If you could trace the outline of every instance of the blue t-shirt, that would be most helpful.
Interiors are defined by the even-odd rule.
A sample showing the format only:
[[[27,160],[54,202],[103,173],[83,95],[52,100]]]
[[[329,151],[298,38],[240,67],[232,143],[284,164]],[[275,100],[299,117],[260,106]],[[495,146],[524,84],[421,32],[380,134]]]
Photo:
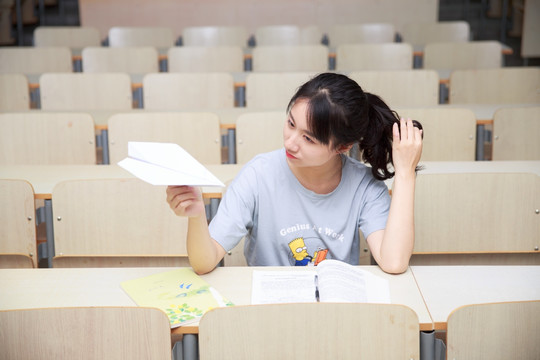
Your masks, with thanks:
[[[291,171],[287,163],[284,148],[268,153],[258,155],[245,165],[229,187],[209,227],[211,236],[227,251],[235,247],[245,235],[245,245],[244,252],[248,265],[257,266],[269,266],[309,264],[323,254],[328,258],[340,260],[352,264],[359,264],[359,228],[366,237],[373,232],[385,228],[390,205],[390,198],[387,186],[372,176],[370,168],[358,161],[344,155],[341,182],[333,192],[326,194],[317,194],[303,187]]]

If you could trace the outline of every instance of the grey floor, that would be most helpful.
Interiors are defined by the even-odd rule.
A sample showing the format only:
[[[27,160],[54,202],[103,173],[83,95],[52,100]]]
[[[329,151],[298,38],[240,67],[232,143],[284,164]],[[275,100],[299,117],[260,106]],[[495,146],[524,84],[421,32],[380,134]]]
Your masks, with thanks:
[[[513,28],[511,12],[508,14],[505,28],[505,31],[501,31],[503,22],[501,17],[496,17],[490,16],[489,1],[485,0],[439,0],[439,21],[462,20],[468,21],[471,27],[472,37],[473,40],[496,40],[501,41],[513,49],[513,55],[505,55],[505,66],[540,66],[540,58],[536,58],[522,59],[520,55],[521,47],[521,37],[517,36],[511,36],[509,31]],[[31,46],[33,42],[32,34],[35,27],[41,23],[47,25],[79,25],[79,11],[78,0],[58,0],[58,5],[46,7],[41,17],[36,8],[36,15],[38,22],[34,24],[26,24],[23,29],[23,39],[22,44],[26,46]],[[17,37],[17,29],[15,24],[12,30],[13,35]]]

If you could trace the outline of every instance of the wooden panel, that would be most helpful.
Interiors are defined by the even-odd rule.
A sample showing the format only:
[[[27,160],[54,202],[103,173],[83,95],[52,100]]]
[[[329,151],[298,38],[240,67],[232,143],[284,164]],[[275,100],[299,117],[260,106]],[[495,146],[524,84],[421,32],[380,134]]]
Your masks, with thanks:
[[[178,144],[187,151],[200,162],[204,164],[221,164],[221,154],[220,127],[219,118],[214,113],[144,113],[135,114],[129,113],[111,115],[108,123],[110,150],[110,162],[113,164],[127,157],[128,141],[134,141],[169,142]]]
[[[522,302],[512,302],[485,304],[478,304],[461,307],[451,313],[448,319],[447,342],[447,359],[471,359],[475,358],[494,359],[535,359],[540,358],[540,324],[538,320],[540,316],[540,301],[524,301]]]
[[[350,44],[369,43],[392,43],[395,39],[395,26],[391,23],[367,23],[353,22],[355,23],[343,24],[337,24],[332,26],[328,34],[330,45],[334,47],[338,47],[342,45]]]
[[[532,0],[524,1],[523,23],[521,47],[521,56],[525,58],[532,57],[540,57],[540,43],[538,40],[538,35],[540,32],[540,2]]]
[[[121,48],[101,47],[86,47],[82,52],[82,57],[83,71],[87,73],[112,72],[124,72],[134,74],[144,74],[148,73],[159,72],[159,60],[157,50],[153,47],[125,47]]]
[[[114,47],[152,46],[158,48],[167,48],[174,46],[175,38],[172,28],[168,27],[159,26],[136,26],[132,27],[128,26],[115,26],[110,29],[108,33],[109,46]]]
[[[493,135],[493,160],[540,160],[540,142],[537,135],[540,134],[540,107],[531,107],[529,108],[502,108],[496,111],[494,116]]]
[[[415,109],[408,108],[396,109],[400,117],[415,119],[419,121],[423,126],[424,136],[421,161],[474,161],[476,148],[476,119],[474,114],[470,109],[446,108],[430,108],[432,109],[420,108]]]
[[[0,95],[0,111],[4,112],[13,111],[28,110],[30,109],[29,88],[28,79],[22,74],[0,74]]]
[[[243,47],[247,46],[248,36],[248,30],[243,26],[188,26],[182,30],[182,40],[184,46],[236,46]]]
[[[153,186],[136,179],[104,179],[102,180],[77,180],[61,182],[53,188],[55,252],[57,256],[68,255],[89,256],[96,255],[119,256],[186,256],[187,252],[185,242],[187,231],[187,219],[176,216],[171,210],[165,200],[165,186]]]
[[[34,199],[34,192],[31,184],[23,180],[8,180],[4,179],[0,181],[0,217],[0,267],[20,267],[25,264],[28,267],[37,267],[36,229]],[[3,256],[1,255],[18,255],[16,256]]]
[[[93,268],[97,267],[108,268],[112,268],[127,267],[131,268],[136,267],[190,267],[187,256],[168,256],[164,255],[156,256],[105,256],[101,255],[89,256],[55,256],[53,259],[53,268]]]
[[[476,41],[472,42],[446,42],[430,43],[425,46],[423,58],[423,66],[425,69],[460,70],[499,68],[502,66],[502,45],[496,41]]]
[[[404,24],[400,33],[402,37],[402,41],[413,45],[414,46],[423,46],[429,43],[438,42],[466,42],[470,40],[470,26],[468,22],[464,21],[457,21],[427,22],[424,21],[420,22],[413,22]]]
[[[143,79],[144,108],[148,110],[196,110],[218,108],[230,108],[234,107],[234,83],[232,75],[228,73],[162,73],[158,74],[148,74]]]
[[[73,74],[45,73],[40,78],[41,107],[45,110],[81,110],[85,111],[96,110],[127,110],[132,108],[132,94],[130,77],[125,73],[103,73],[97,74],[79,73]]]
[[[321,45],[296,45],[292,46],[258,46],[253,49],[253,71],[272,71],[276,72],[283,71],[303,71],[324,72],[328,70],[328,47]]]
[[[413,68],[413,50],[411,44],[401,43],[387,43],[385,44],[355,44],[341,45],[337,47],[336,56],[336,70],[341,71],[378,70],[405,70]]]
[[[240,72],[244,71],[244,58],[243,49],[239,46],[184,46],[182,47],[173,47],[168,50],[168,71],[172,73],[177,72]]]
[[[434,106],[438,105],[439,99],[439,78],[437,73],[433,70],[410,69],[412,70],[388,71],[390,70],[378,71],[370,71],[350,72],[349,77],[357,82],[364,90],[380,96],[391,107],[401,106],[403,107]]]
[[[4,47],[0,49],[0,73],[42,74],[48,72],[65,72],[69,73],[73,71],[71,50],[67,47],[49,47],[45,48],[27,47]]]
[[[239,306],[214,309],[206,313],[200,321],[199,329],[200,359],[235,358],[266,359],[270,358],[281,359],[314,358],[363,359],[419,359],[419,329],[418,316],[411,309],[401,305],[379,304],[361,304],[305,303],[303,304],[284,304]],[[234,331],[230,331],[230,326],[234,322]],[[390,340],[393,346],[387,345]]]
[[[296,90],[307,81],[316,75],[316,73],[306,72],[289,72],[285,73],[249,73],[246,78],[246,106],[253,109],[269,109],[274,110],[281,109],[285,110]]]
[[[95,137],[94,122],[89,114],[75,113],[31,112],[13,113],[0,114],[0,164],[24,165],[83,164],[96,164]]]
[[[530,67],[505,67],[498,69],[462,70],[453,71],[450,78],[450,93],[449,102],[452,104],[471,103],[487,104],[512,103],[540,103],[540,68]]]
[[[287,115],[284,110],[283,112],[276,111],[270,112],[248,113],[240,115],[236,124],[236,137],[237,163],[241,164],[249,161],[256,155],[262,153],[282,148],[283,146],[283,129]]]
[[[537,251],[540,231],[540,217],[535,212],[540,202],[540,177],[534,174],[510,173],[473,173],[427,174],[420,172],[417,178],[415,194],[415,240],[414,253],[494,253],[533,252]]]
[[[38,47],[59,46],[66,46],[73,49],[81,49],[90,46],[101,46],[101,37],[98,29],[94,27],[68,26],[38,26],[34,31],[34,46]]]
[[[138,307],[88,307],[86,308],[55,308],[0,311],[0,326],[3,330],[0,339],[0,346],[3,350],[3,357],[7,359],[31,359],[60,358],[82,359],[152,359],[171,360],[171,342],[169,321],[165,313],[157,309]]]

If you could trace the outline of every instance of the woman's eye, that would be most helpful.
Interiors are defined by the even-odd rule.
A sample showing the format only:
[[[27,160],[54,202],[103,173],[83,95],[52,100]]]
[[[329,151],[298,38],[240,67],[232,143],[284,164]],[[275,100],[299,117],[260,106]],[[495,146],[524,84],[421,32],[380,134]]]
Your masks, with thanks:
[[[287,121],[290,127],[294,127],[294,126],[293,122],[289,119]]]
[[[305,136],[306,141],[311,142],[309,143],[314,143],[314,142],[309,136]]]

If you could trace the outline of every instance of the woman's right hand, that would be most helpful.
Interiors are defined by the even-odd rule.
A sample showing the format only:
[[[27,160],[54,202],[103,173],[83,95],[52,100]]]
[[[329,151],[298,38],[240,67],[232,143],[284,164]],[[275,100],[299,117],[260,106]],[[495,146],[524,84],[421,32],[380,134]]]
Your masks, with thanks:
[[[166,190],[167,198],[167,202],[176,215],[180,216],[195,217],[205,214],[205,207],[200,188],[189,186],[168,186]]]

